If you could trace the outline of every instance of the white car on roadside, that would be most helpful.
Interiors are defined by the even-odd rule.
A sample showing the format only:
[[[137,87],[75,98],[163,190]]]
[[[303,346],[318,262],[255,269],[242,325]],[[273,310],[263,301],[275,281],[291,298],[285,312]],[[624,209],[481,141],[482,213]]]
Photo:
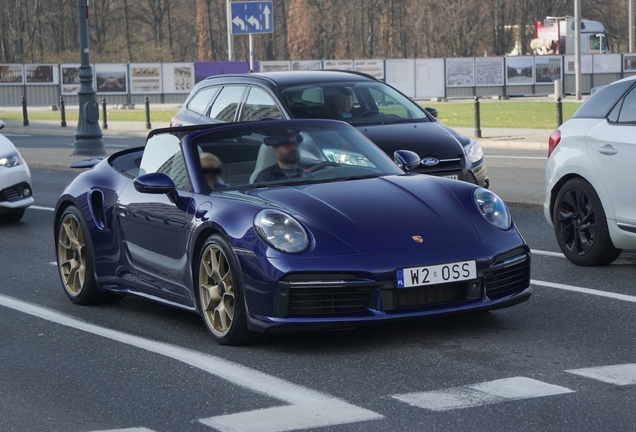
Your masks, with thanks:
[[[33,204],[31,181],[31,173],[26,163],[12,142],[4,136],[0,134],[0,222],[12,222],[19,221],[23,216],[27,207]],[[0,130],[5,127],[5,123],[0,120]]]
[[[554,228],[558,244],[566,257],[575,264],[585,266],[605,265],[617,259],[623,249],[636,249],[636,75],[613,83],[598,90],[576,111],[572,119],[566,122],[550,136],[548,160],[545,173],[546,191],[544,205],[545,217]]]

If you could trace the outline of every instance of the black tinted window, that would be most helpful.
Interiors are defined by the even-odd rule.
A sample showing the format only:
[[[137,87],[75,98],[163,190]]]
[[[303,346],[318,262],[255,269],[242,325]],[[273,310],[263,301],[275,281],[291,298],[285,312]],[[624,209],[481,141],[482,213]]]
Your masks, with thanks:
[[[200,114],[204,114],[205,110],[217,91],[219,87],[211,87],[202,90],[197,93],[194,97],[188,104],[188,109],[195,112]]]
[[[271,119],[282,119],[282,115],[273,99],[268,93],[261,89],[253,87],[250,91],[249,96],[245,105],[243,115],[243,121],[258,121],[266,118]]]
[[[216,99],[210,111],[210,118],[225,122],[230,122],[234,120],[235,114],[245,89],[243,86],[229,86],[224,88]]]
[[[618,123],[631,123],[636,122],[636,88],[633,88],[625,98],[621,109],[619,118]]]
[[[572,117],[574,118],[605,118],[616,103],[627,90],[635,81],[620,82],[606,86],[597,91],[585,101]]]

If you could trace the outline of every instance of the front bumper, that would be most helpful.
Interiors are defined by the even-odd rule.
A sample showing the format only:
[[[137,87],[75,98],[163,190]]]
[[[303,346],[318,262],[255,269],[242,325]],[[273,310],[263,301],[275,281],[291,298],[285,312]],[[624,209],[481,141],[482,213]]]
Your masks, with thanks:
[[[441,163],[437,166],[433,168],[429,168],[422,166],[417,168],[412,172],[417,173],[426,174],[439,177],[444,177],[455,176],[460,180],[486,188],[490,187],[490,181],[487,175],[487,167],[484,157],[476,163],[470,163],[462,156],[458,156],[454,158],[448,158],[449,163]]]
[[[248,325],[251,330],[263,332],[288,332],[334,328],[345,328],[373,322],[503,308],[525,301],[530,297],[530,254],[528,248],[517,235],[475,245],[423,254],[403,254],[341,257],[337,260],[327,258],[299,259],[282,262],[271,259],[243,256],[239,257],[245,275],[246,297],[248,308]],[[470,259],[477,259],[478,277],[474,280],[414,288],[396,289],[395,269],[432,264],[457,262]],[[475,253],[475,246],[479,246],[483,253]],[[326,272],[319,269],[331,269]]]
[[[27,165],[23,164],[15,167],[0,167],[0,211],[4,210],[8,211],[27,207],[35,203],[32,197],[31,178],[31,174]]]

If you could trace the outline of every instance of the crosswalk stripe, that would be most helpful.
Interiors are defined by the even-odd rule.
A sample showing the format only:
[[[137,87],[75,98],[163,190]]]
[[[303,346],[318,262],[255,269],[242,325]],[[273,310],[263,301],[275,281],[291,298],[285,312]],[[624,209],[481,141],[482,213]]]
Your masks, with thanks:
[[[339,400],[332,399],[317,403],[284,406],[214,417],[199,420],[199,422],[223,432],[277,432],[310,429],[378,419],[383,417],[365,409],[347,403]]]
[[[617,365],[567,370],[566,372],[586,377],[607,383],[622,386],[636,384],[636,364],[620,364],[622,365]]]
[[[414,406],[434,411],[443,411],[481,406],[510,401],[570,393],[574,392],[573,390],[524,377],[513,377],[465,386],[451,388],[438,391],[434,391],[393,395],[393,397]]]

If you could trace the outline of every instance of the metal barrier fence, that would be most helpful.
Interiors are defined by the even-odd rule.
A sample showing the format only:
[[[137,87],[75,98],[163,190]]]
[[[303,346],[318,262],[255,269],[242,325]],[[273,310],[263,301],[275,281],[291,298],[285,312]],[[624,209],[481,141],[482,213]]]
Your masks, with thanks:
[[[291,61],[265,61],[255,64],[255,71],[274,71],[347,70],[363,72],[385,81],[412,98],[441,99],[484,97],[533,96],[554,94],[554,81],[562,80],[564,94],[575,94],[574,56],[551,56],[490,57],[426,59],[370,59]],[[110,105],[144,104],[147,98],[150,104],[183,103],[195,84],[209,76],[233,73],[248,73],[250,68],[243,62],[196,62],[192,63],[166,63],[94,64],[93,68],[98,99],[105,97]],[[23,97],[30,106],[56,106],[63,95],[66,105],[78,105],[79,64],[0,64],[0,106],[20,106]],[[582,55],[582,93],[589,93],[591,89],[636,74],[636,54]]]

